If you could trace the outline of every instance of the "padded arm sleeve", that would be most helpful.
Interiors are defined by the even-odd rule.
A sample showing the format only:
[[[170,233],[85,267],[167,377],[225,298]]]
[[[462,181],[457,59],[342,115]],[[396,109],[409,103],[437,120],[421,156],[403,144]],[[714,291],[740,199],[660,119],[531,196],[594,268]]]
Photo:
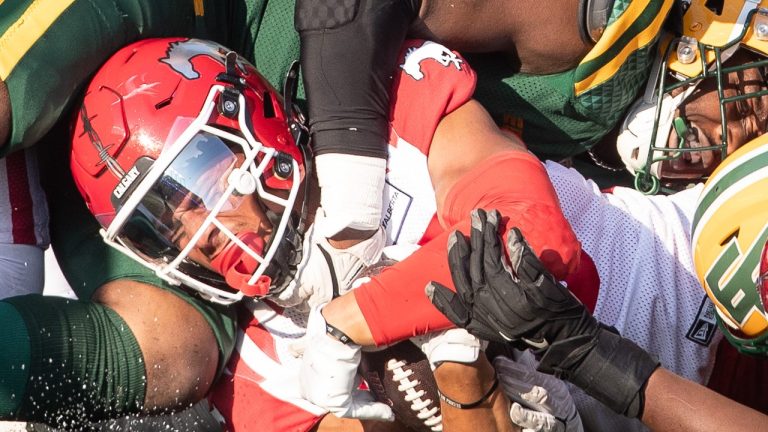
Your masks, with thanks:
[[[316,154],[339,153],[386,158],[389,103],[389,93],[397,57],[408,28],[419,12],[421,0],[298,0],[296,4],[295,25],[300,34],[301,46],[301,62],[308,103],[308,111]]]
[[[55,297],[30,295],[10,298],[0,304],[0,321],[6,324],[13,324],[12,329],[22,326],[26,328],[26,337],[2,348],[9,354],[0,360],[1,380],[6,385],[9,381],[15,384],[14,388],[23,383],[23,391],[2,394],[0,406],[9,407],[8,397],[17,404],[16,413],[1,413],[13,418],[43,422],[56,426],[66,426],[80,430],[89,421],[118,417],[130,413],[138,413],[143,406],[146,388],[146,374],[142,352],[135,337],[123,319],[108,307],[91,302],[77,301]],[[19,356],[27,357],[21,368],[14,367]]]
[[[533,249],[542,261],[559,279],[564,279],[577,268],[580,257],[580,244],[560,209],[556,194],[542,164],[531,154],[520,152],[505,152],[489,158],[469,172],[452,188],[441,212],[448,230],[430,241],[404,260],[385,270],[369,282],[354,290],[355,297],[377,345],[393,343],[402,339],[453,326],[431,303],[423,292],[427,283],[434,280],[453,289],[447,258],[447,240],[449,231],[458,230],[468,235],[470,223],[469,216],[473,208],[497,209],[504,218],[504,234],[513,226],[519,227]]]

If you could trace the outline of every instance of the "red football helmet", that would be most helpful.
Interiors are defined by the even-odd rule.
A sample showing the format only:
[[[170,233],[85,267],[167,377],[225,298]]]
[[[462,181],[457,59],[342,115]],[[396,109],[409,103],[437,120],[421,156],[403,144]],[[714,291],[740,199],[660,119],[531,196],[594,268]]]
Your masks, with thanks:
[[[89,85],[76,119],[72,137],[71,170],[84,200],[102,226],[104,241],[150,268],[170,283],[187,285],[214,301],[226,303],[239,300],[243,296],[269,296],[287,283],[300,258],[303,210],[296,214],[298,190],[306,175],[306,133],[301,116],[246,60],[222,46],[209,41],[176,38],[143,40],[121,49],[104,64]],[[240,223],[236,232],[224,219],[245,204],[263,214],[265,219],[254,226]],[[202,244],[216,236],[216,245],[197,259]]]

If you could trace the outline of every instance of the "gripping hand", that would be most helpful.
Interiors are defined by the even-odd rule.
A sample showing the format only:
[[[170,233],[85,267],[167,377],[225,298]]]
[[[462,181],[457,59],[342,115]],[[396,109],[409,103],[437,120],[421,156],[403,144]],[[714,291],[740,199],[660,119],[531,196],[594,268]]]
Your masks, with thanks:
[[[435,306],[457,325],[482,338],[499,342],[506,342],[520,349],[531,348],[540,360],[538,370],[568,380],[618,413],[631,417],[641,417],[644,403],[644,386],[650,376],[660,363],[635,344],[600,324],[574,296],[547,271],[527,244],[518,229],[514,228],[507,234],[508,264],[505,258],[498,232],[499,214],[476,209],[472,214],[472,223],[469,243],[461,233],[455,232],[449,240],[449,263],[456,293],[434,281],[427,286],[427,294]]]
[[[595,336],[599,327],[597,322],[574,296],[547,271],[528,245],[517,228],[513,228],[508,235],[507,245],[510,257],[508,265],[501,246],[501,240],[498,234],[499,216],[496,211],[486,212],[480,209],[472,212],[470,239],[455,231],[450,238],[448,258],[456,293],[434,282],[427,289],[433,304],[453,322],[482,338],[494,341],[511,343],[519,349],[532,348],[536,350],[544,350],[554,341],[565,339],[573,335]]]
[[[317,212],[314,222],[305,235],[301,261],[297,268],[295,277],[281,293],[273,299],[279,306],[290,307],[305,303],[311,308],[320,304],[326,303],[350,290],[354,281],[362,270],[379,261],[386,242],[384,230],[380,228],[370,237],[345,249],[338,249],[329,243],[328,239],[322,234],[324,227],[328,222],[322,207]]]
[[[323,305],[311,308],[307,331],[307,343],[303,354],[299,378],[303,397],[314,404],[326,409],[339,417],[393,421],[394,417],[391,409],[388,405],[374,401],[370,392],[358,389],[360,378],[357,372],[361,356],[361,347],[351,342],[345,344],[327,334],[326,322],[321,313]]]

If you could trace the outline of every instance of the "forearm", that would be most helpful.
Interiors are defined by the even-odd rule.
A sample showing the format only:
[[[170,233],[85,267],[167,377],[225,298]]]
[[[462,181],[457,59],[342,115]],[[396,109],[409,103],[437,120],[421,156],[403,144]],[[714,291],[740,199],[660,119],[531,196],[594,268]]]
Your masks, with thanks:
[[[420,0],[359,0],[343,3],[324,0],[298,0],[296,4],[295,23],[301,39],[301,61],[318,178],[322,190],[321,203],[328,221],[321,231],[326,237],[335,238],[343,231],[357,235],[359,239],[366,238],[365,232],[377,229],[380,219],[387,153],[389,98],[397,57],[409,26],[418,13]]]
[[[322,313],[328,324],[332,325],[340,330],[350,337],[356,344],[363,346],[370,346],[375,345],[373,337],[369,328],[354,296],[353,291],[337,298],[332,301],[323,309]]]
[[[665,369],[659,367],[650,377],[645,392],[645,406],[642,422],[655,431],[672,431],[677,432],[711,430],[724,431],[753,431],[764,430],[768,425],[768,416],[729,399],[705,387],[680,377]]]

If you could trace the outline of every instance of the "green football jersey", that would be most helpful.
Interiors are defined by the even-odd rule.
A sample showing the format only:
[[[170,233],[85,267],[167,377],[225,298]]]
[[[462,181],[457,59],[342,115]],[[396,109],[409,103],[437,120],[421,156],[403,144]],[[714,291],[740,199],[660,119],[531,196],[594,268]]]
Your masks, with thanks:
[[[560,160],[581,153],[590,148],[614,128],[647,80],[656,51],[656,44],[662,26],[675,0],[616,0],[607,26],[598,42],[575,69],[550,75],[531,75],[513,72],[505,67],[504,63],[488,55],[469,57],[469,62],[478,72],[478,84],[475,96],[488,110],[499,125],[520,135],[531,151],[542,159]]]

